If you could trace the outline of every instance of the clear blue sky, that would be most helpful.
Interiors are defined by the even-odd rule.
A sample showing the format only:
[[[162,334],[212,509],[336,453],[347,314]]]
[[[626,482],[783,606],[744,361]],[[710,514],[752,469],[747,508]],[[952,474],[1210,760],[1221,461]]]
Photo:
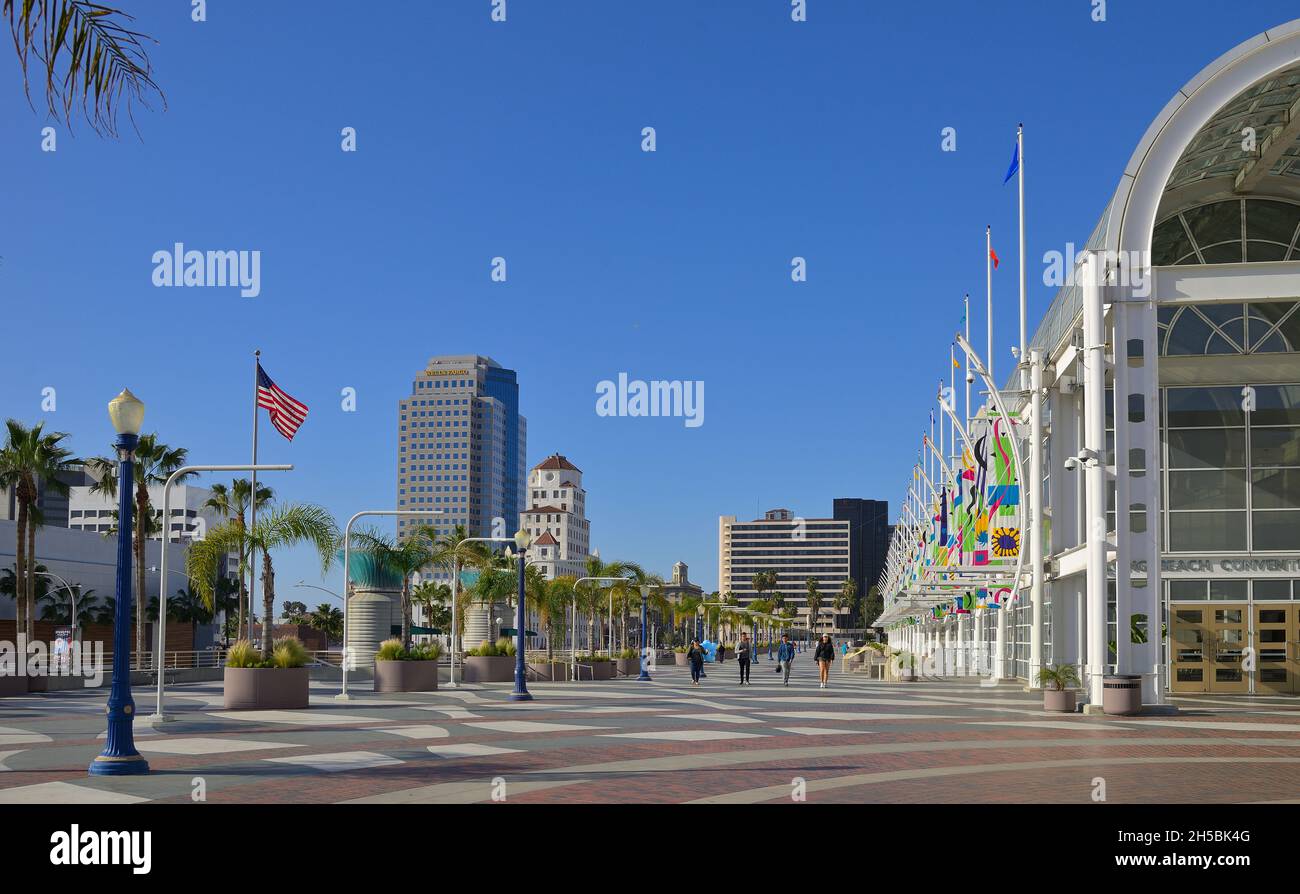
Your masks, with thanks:
[[[0,47],[0,344],[0,415],[37,421],[43,387],[57,388],[57,411],[44,416],[82,454],[103,453],[112,434],[103,406],[124,385],[148,403],[146,426],[202,463],[246,461],[250,441],[251,351],[261,347],[267,372],[312,410],[293,445],[264,426],[262,460],[298,465],[274,481],[283,500],[319,501],[339,516],[395,503],[396,403],[430,355],[479,352],[519,371],[530,465],[557,450],[585,472],[593,543],[606,558],[634,558],[665,574],[679,558],[708,590],[716,586],[716,517],[782,505],[808,517],[828,514],[837,495],[889,499],[895,512],[967,292],[978,297],[971,322],[983,327],[984,226],[992,223],[1003,266],[995,281],[1001,370],[1015,337],[1015,192],[1002,184],[1019,120],[1027,125],[1031,329],[1052,296],[1041,283],[1042,252],[1086,240],[1138,139],[1174,91],[1225,50],[1296,15],[1294,1],[1110,0],[1108,22],[1090,21],[1091,0],[932,0],[923,4],[808,0],[809,22],[791,23],[788,0],[509,0],[506,24],[491,23],[489,0],[294,3],[211,0],[206,23],[191,23],[188,3],[118,0],[160,44],[151,51],[168,109],[138,112],[139,131],[113,141],[60,127],[57,154],[39,151],[45,119],[24,101],[14,54]],[[262,294],[249,300],[230,289],[154,289],[150,256],[180,240],[194,248],[262,251]],[[705,425],[688,430],[680,419],[598,418],[595,383],[618,376],[705,381]],[[301,550],[278,557],[279,600],[302,597],[287,584],[318,578],[312,558]],[[509,282],[490,282],[489,260],[507,258]],[[809,281],[790,282],[790,258],[807,258]],[[342,127],[357,128],[359,152],[340,152]],[[640,151],[642,127],[658,129],[658,153]],[[958,152],[940,152],[940,131],[957,128]],[[358,412],[340,411],[342,388],[356,388]]]

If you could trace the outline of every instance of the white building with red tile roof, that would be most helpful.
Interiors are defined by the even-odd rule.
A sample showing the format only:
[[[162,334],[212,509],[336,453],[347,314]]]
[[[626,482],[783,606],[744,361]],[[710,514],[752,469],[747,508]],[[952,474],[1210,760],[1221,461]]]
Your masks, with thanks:
[[[563,455],[552,454],[534,467],[528,475],[526,494],[526,509],[520,513],[520,527],[528,531],[534,539],[529,551],[532,563],[541,569],[549,580],[562,575],[583,576],[590,549],[589,523],[585,515],[585,491],[582,486],[582,472]]]

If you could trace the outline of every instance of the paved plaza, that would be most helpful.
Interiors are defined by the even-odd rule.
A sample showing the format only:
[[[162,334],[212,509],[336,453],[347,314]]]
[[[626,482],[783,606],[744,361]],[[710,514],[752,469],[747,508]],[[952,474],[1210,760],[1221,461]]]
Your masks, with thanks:
[[[176,720],[157,726],[136,722],[136,743],[153,770],[145,777],[88,778],[85,767],[103,746],[105,690],[54,693],[0,701],[0,804],[188,802],[200,776],[210,803],[476,803],[503,799],[511,803],[789,803],[801,792],[809,803],[962,803],[1089,802],[1102,786],[1107,802],[1300,802],[1300,704],[1294,699],[1203,697],[1178,699],[1179,716],[1108,718],[1044,714],[1039,696],[1011,686],[984,688],[971,681],[938,680],[892,685],[836,672],[829,689],[819,690],[812,661],[802,660],[785,688],[766,660],[754,665],[753,686],[739,687],[735,663],[708,667],[709,677],[696,689],[684,667],[657,668],[653,682],[530,683],[534,702],[511,703],[508,684],[468,686],[422,694],[374,695],[364,682],[348,703],[334,700],[338,684],[313,684],[311,709],[300,711],[225,712],[219,683],[177,686],[169,691],[168,711]],[[153,692],[143,687],[134,692],[140,717],[153,712]]]

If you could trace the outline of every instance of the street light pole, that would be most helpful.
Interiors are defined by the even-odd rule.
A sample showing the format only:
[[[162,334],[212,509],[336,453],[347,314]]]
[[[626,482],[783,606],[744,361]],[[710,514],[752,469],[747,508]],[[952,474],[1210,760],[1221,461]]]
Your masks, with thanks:
[[[516,618],[516,629],[517,647],[514,690],[511,695],[511,701],[531,701],[533,697],[528,691],[526,685],[525,590],[526,552],[532,538],[526,530],[520,529],[514,537],[518,552],[518,580]]]
[[[143,420],[144,405],[125,388],[109,405],[109,413],[117,434],[119,516],[115,592],[114,644],[111,689],[107,705],[108,725],[105,749],[90,763],[88,775],[139,775],[149,773],[148,763],[136,750],[133,741],[133,724],[135,709],[130,687],[130,611],[132,556],[134,452]]]
[[[159,722],[172,720],[164,712],[164,661],[166,633],[167,579],[167,556],[170,543],[170,490],[172,485],[186,475],[201,471],[252,471],[254,475],[258,471],[288,471],[294,468],[289,464],[236,464],[232,465],[191,465],[183,466],[170,475],[164,484],[162,498],[162,537],[160,547],[160,572],[158,626],[156,638],[157,647],[154,664],[157,674],[156,708],[149,720]],[[249,614],[252,615],[252,588],[250,585],[249,598]],[[252,499],[256,503],[255,484]]]
[[[348,628],[350,583],[350,533],[352,526],[359,518],[369,516],[425,516],[443,513],[442,509],[428,509],[424,510],[366,510],[355,513],[345,525],[343,570],[344,574],[343,605],[344,638],[343,642],[341,692],[335,696],[336,700],[347,700],[351,697],[347,694],[347,673],[351,655],[348,639]]]
[[[641,627],[640,634],[641,656],[639,681],[653,681],[648,672],[646,634],[647,600],[651,587],[643,584],[640,588],[641,600]]]

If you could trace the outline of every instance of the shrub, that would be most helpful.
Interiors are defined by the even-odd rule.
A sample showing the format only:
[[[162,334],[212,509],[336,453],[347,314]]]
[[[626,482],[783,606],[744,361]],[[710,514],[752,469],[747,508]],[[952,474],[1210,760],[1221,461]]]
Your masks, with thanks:
[[[471,657],[497,657],[502,654],[494,644],[484,639],[477,648],[469,650],[466,654]]]
[[[422,645],[416,645],[404,656],[409,660],[420,660],[435,661],[439,659],[442,653],[442,648],[441,644],[435,642]]]
[[[602,653],[598,654],[593,654],[579,655],[577,659],[579,663],[609,662],[614,660],[605,654]]]
[[[1071,664],[1057,664],[1041,668],[1038,675],[1039,682],[1049,689],[1062,690],[1080,685],[1080,679],[1076,667]]]
[[[271,659],[271,667],[283,669],[304,667],[310,659],[306,649],[302,642],[296,637],[286,637],[274,641]]]
[[[618,657],[624,660],[640,658],[640,653],[639,649],[629,647],[622,650],[618,653]]]
[[[686,646],[678,646],[673,649],[673,651],[678,654],[685,654],[688,650]]]
[[[495,644],[496,654],[500,655],[514,657],[517,652],[517,643],[513,640],[506,637],[500,637]]]
[[[407,654],[400,639],[396,638],[391,638],[382,642],[375,656],[377,660],[393,661],[394,660],[403,660],[407,658]]]
[[[227,667],[236,668],[251,668],[262,667],[263,663],[260,653],[248,639],[240,639],[229,647],[227,655]]]

